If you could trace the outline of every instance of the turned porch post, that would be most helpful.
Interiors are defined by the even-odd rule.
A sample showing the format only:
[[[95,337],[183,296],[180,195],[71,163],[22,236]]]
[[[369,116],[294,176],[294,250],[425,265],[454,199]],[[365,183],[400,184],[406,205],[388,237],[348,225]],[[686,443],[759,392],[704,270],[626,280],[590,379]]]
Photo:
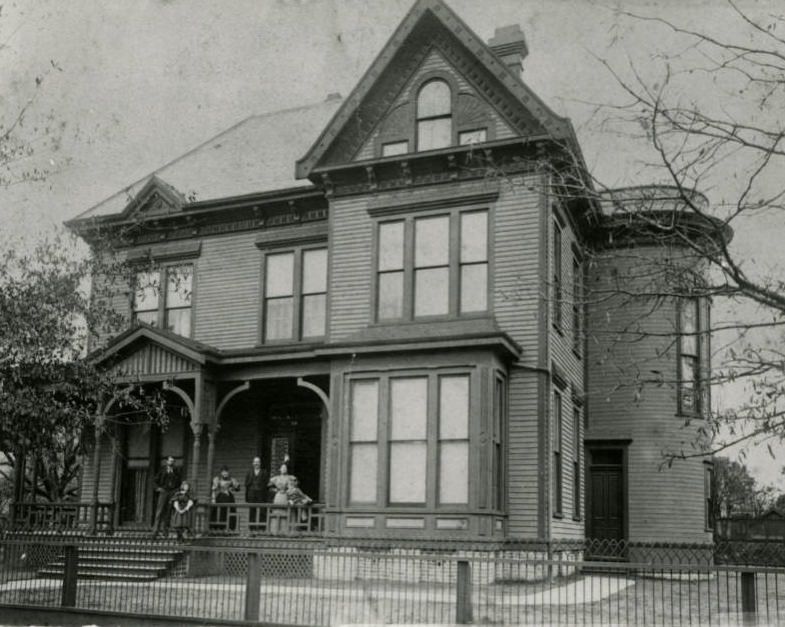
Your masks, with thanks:
[[[202,423],[191,423],[191,427],[193,435],[193,441],[190,476],[189,479],[193,484],[196,484],[200,456],[201,438],[204,426]],[[198,489],[198,485],[192,485],[194,492]]]
[[[208,444],[206,470],[205,498],[209,498],[212,482],[213,467],[215,452],[215,439],[217,434],[220,429],[220,425],[217,424],[207,425],[208,429],[207,435],[208,437]]]
[[[95,534],[97,529],[97,522],[99,491],[100,473],[100,462],[102,434],[105,418],[104,414],[96,417],[95,428],[95,444],[93,458],[93,482],[92,505],[90,530],[92,534]]]

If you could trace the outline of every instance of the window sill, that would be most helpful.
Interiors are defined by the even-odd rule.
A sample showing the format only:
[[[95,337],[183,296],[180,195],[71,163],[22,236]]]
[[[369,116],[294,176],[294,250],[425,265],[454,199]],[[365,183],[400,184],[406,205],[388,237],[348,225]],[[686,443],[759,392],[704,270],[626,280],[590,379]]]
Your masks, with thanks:
[[[553,519],[558,519],[560,520],[564,518],[564,517],[563,513],[559,512],[557,512],[553,513]]]

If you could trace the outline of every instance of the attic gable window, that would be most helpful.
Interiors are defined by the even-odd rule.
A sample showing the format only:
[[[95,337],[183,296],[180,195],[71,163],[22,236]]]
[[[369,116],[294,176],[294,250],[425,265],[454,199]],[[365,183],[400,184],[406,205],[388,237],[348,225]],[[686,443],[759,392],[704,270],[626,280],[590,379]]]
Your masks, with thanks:
[[[417,102],[417,151],[423,151],[444,148],[452,145],[452,96],[450,87],[445,80],[435,79],[425,83],[418,93]]]

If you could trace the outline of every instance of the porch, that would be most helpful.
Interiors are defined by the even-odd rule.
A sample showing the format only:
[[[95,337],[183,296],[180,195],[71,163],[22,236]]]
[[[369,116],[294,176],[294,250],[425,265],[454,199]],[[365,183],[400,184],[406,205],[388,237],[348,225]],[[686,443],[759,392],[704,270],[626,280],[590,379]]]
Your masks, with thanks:
[[[268,503],[251,504],[245,503],[219,504],[206,502],[195,504],[194,523],[187,537],[194,538],[222,537],[249,538],[272,536],[321,536],[324,531],[324,505],[317,503],[306,505],[287,506]],[[11,532],[61,535],[140,535],[150,533],[153,528],[136,525],[115,525],[116,503],[64,502],[17,502],[12,504],[9,528]]]

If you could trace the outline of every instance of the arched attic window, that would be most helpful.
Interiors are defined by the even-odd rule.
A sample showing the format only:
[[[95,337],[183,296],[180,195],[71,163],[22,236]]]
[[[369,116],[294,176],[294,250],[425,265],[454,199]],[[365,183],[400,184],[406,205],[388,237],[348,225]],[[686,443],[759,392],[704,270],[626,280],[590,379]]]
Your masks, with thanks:
[[[443,148],[452,145],[452,100],[451,89],[446,81],[439,79],[435,79],[425,83],[420,89],[417,99],[417,150],[422,151]]]

